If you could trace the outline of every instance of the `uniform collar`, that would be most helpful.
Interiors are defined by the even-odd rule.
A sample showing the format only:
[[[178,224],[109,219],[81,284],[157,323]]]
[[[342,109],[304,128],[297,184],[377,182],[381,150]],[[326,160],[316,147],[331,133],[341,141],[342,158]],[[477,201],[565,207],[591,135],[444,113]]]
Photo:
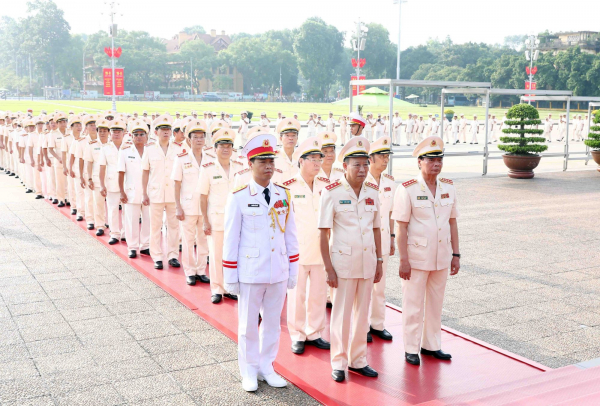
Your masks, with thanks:
[[[432,200],[432,201],[436,201],[440,199],[440,195],[443,190],[442,182],[439,179],[439,175],[436,181],[436,193],[435,197],[432,195],[430,190],[423,178],[422,174],[419,174],[418,178],[416,179],[418,180],[421,191],[422,192],[426,193]]]
[[[362,201],[366,196],[366,192],[367,192],[365,183],[366,179],[361,186],[361,187],[358,198],[355,194],[354,191],[346,179],[344,175],[340,180],[345,189],[348,193],[350,197],[358,202]]]

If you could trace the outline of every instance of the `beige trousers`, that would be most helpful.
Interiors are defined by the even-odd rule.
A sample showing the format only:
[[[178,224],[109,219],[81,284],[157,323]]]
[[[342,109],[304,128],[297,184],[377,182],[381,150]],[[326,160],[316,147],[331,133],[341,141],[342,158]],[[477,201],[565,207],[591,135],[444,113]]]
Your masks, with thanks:
[[[216,231],[212,230],[211,235],[207,236],[209,255],[209,271],[211,294],[222,294],[227,293],[224,288],[224,282],[222,262],[224,231]]]
[[[87,221],[88,217],[86,214],[86,193],[85,189],[81,187],[80,176],[76,173],[76,178],[68,178],[73,181],[74,188],[76,195],[77,216],[83,216]],[[71,201],[71,205],[73,206],[73,201]],[[87,223],[90,224],[89,220]]]
[[[149,248],[150,230],[149,207],[141,204],[134,204],[128,203],[124,205],[124,226],[127,245],[129,250],[141,251]],[[141,227],[139,222],[140,214],[142,218]]]
[[[96,228],[100,229],[104,229],[106,222],[106,200],[100,193],[100,182],[98,176],[93,176],[94,187],[93,191],[88,188],[87,189],[90,193],[91,199],[86,208],[86,213],[89,215],[91,212],[93,214],[91,223],[95,224]]]
[[[184,219],[181,223],[183,232],[182,239],[182,263],[184,270],[185,276],[201,275],[205,275],[206,259],[209,252],[207,239],[203,229],[203,219],[201,215],[185,215]],[[194,246],[195,241],[197,246],[195,251]]]
[[[43,187],[41,178],[43,174],[43,172],[38,171],[38,165],[37,159],[34,159],[34,163],[35,167],[30,169],[32,169],[33,181],[33,185],[35,189],[36,194],[39,195],[43,195]]]
[[[120,199],[120,192],[107,192],[106,203],[108,218],[108,223],[110,230],[110,237],[119,240],[123,237],[125,237],[124,228],[125,221],[124,216],[124,210],[120,211],[119,209]]]
[[[166,232],[167,252],[166,261],[179,257],[179,225],[176,216],[176,203],[150,203],[150,250],[153,261],[163,261],[162,239],[163,213],[166,213],[166,224],[167,228]]]
[[[78,215],[85,215],[85,205],[83,204],[80,211],[79,202],[78,196],[81,188],[81,203],[84,203],[84,195],[83,190],[79,185],[79,177],[71,178],[70,173],[66,176],[67,182],[67,199],[71,204],[71,209],[77,208]]]
[[[370,326],[376,330],[383,330],[384,328],[386,306],[385,293],[386,271],[389,258],[389,255],[382,255],[383,261],[382,267],[383,271],[381,280],[377,283],[373,283],[373,289],[371,301],[370,320]]]
[[[330,326],[331,338],[331,362],[333,370],[344,370],[349,366],[355,368],[361,368],[369,365],[366,358],[367,352],[368,312],[374,278],[364,279],[347,279],[338,277],[338,286],[334,291],[333,303]]]
[[[403,294],[402,303],[403,333],[405,353],[415,354],[419,353],[421,348],[436,351],[441,349],[441,319],[444,293],[449,270],[425,271],[412,269],[410,280],[402,280],[402,290]]]
[[[53,165],[52,167],[45,166],[44,171],[46,179],[46,189],[47,197],[51,197],[53,199],[58,199],[56,192],[56,179]]]
[[[56,183],[55,181],[56,194],[55,198],[60,202],[65,202],[67,185],[67,177],[63,173],[63,165],[59,163],[55,158],[52,163],[54,168],[55,176]]]
[[[322,332],[326,326],[326,308],[327,292],[326,273],[323,265],[299,265],[297,284],[295,288],[287,291],[287,325],[292,341],[299,341],[314,340],[320,338]]]

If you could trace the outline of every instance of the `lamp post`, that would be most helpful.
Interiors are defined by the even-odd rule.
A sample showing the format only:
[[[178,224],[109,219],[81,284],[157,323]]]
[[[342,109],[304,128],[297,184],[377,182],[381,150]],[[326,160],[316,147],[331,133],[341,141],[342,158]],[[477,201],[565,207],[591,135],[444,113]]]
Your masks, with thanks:
[[[111,37],[111,58],[112,80],[112,110],[116,112],[116,98],[115,75],[115,70],[114,39],[117,34],[117,26],[114,22],[114,18],[116,13],[116,7],[119,3],[112,1],[108,3],[110,10],[109,9],[110,23],[110,28],[109,32]]]
[[[360,19],[358,19],[356,27],[356,39],[353,40],[353,47],[354,51],[357,51],[357,61],[360,61],[360,51],[365,49],[366,37],[367,37],[368,29],[364,24],[360,22]],[[358,81],[360,77],[360,66],[361,65],[357,64],[356,69],[356,75]]]
[[[402,3],[408,2],[405,0],[393,0],[393,4],[398,4],[398,33],[397,56],[397,67],[396,71],[397,71],[396,79],[399,80],[400,78],[400,72],[401,50],[401,19],[402,13],[401,15]],[[399,94],[399,86],[396,86],[396,94]]]
[[[540,41],[536,35],[530,35],[525,41],[525,45],[526,49],[525,54],[526,58],[530,63],[528,75],[529,75],[529,89],[533,91],[533,85],[532,87],[534,73],[533,66],[533,62],[538,59],[539,52],[538,48]],[[531,99],[529,99],[529,103],[531,106]]]

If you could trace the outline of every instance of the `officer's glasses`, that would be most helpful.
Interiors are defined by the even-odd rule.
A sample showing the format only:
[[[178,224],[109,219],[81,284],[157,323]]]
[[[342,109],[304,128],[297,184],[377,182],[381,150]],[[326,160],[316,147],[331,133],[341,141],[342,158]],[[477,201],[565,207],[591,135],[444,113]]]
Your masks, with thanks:
[[[323,160],[322,158],[305,158],[305,160],[310,162],[314,164],[320,164],[324,161]]]

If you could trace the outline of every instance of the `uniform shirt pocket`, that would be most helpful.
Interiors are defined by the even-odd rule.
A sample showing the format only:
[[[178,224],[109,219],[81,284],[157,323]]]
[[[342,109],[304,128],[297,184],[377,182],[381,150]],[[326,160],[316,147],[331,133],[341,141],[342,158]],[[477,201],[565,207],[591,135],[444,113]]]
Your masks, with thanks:
[[[350,274],[352,267],[352,247],[338,244],[331,247],[331,256],[332,264],[337,275],[342,277]]]
[[[252,247],[240,247],[239,252],[239,261],[238,259],[239,268],[245,275],[254,276],[258,275],[258,267],[259,249]]]
[[[260,207],[256,208],[242,208],[242,224],[246,229],[253,230],[258,230],[264,227],[262,216],[263,216],[263,208]]]
[[[413,203],[413,214],[416,218],[421,219],[426,219],[433,215],[431,211],[432,207],[432,202],[428,200],[414,200]]]
[[[354,205],[347,204],[349,205],[335,205],[334,208],[336,214],[339,213],[343,214],[344,213],[353,213],[355,210]]]
[[[409,260],[420,261],[425,261],[427,258],[427,249],[428,241],[426,237],[416,236],[409,236],[407,242],[408,248],[408,252]]]

